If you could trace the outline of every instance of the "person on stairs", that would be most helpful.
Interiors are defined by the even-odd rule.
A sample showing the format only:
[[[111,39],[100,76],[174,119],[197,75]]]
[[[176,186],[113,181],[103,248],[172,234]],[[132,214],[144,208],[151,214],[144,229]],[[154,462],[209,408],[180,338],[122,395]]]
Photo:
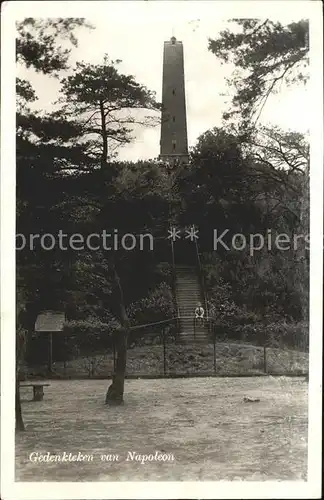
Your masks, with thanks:
[[[200,302],[198,302],[197,306],[194,313],[195,315],[195,321],[200,324],[203,325],[204,316],[205,312],[203,307],[202,306]]]

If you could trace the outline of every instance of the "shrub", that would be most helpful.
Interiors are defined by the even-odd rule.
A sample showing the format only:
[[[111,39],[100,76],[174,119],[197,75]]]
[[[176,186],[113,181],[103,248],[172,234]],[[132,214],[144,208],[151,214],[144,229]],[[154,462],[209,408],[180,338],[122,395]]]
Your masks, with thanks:
[[[167,283],[163,282],[158,286],[146,297],[130,305],[127,311],[132,323],[137,324],[142,324],[158,322],[173,317],[175,313],[174,308],[173,296],[171,288]]]
[[[230,303],[234,303],[236,307],[244,307],[258,315],[266,317],[268,322],[279,322],[283,319],[287,322],[297,322],[305,320],[305,305],[308,301],[307,276],[307,266],[300,268],[300,263],[296,259],[294,253],[288,252],[269,252],[265,249],[252,256],[246,250],[241,252],[229,251],[222,258],[217,254],[203,254],[203,271],[207,294],[211,302],[216,308],[223,304],[228,308]]]
[[[102,351],[103,349],[110,348],[112,344],[112,333],[119,327],[119,323],[113,319],[108,323],[104,323],[99,319],[95,317],[90,317],[85,320],[72,320],[65,324],[64,331],[66,338],[67,354],[71,358],[64,358],[69,359],[78,355],[87,355],[91,353]]]
[[[296,323],[278,322],[266,325],[262,324],[248,324],[241,326],[236,329],[238,336],[242,341],[254,343],[276,348],[288,348],[303,351],[308,351],[309,333],[308,324],[303,322]]]
[[[163,282],[168,284],[169,285],[173,284],[172,283],[172,269],[171,265],[167,262],[161,262],[157,265],[156,270],[156,275],[160,282],[163,283]]]

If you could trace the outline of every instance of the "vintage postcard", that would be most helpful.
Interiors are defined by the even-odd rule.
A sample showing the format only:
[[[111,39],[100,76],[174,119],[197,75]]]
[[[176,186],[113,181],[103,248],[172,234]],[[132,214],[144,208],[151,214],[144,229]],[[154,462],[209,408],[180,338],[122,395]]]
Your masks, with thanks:
[[[323,119],[322,4],[316,1],[136,1],[29,1],[5,2],[2,6],[1,231],[1,473],[1,496],[4,500],[91,499],[319,498],[321,494],[323,177]]]

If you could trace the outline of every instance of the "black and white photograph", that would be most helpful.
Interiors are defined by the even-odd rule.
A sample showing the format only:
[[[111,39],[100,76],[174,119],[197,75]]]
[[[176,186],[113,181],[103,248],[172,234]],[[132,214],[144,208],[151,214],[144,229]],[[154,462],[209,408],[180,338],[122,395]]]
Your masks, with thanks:
[[[3,500],[89,498],[319,498],[321,494],[321,409],[323,204],[322,4],[316,1],[119,1],[7,2],[2,6],[1,277],[1,332],[2,496]]]

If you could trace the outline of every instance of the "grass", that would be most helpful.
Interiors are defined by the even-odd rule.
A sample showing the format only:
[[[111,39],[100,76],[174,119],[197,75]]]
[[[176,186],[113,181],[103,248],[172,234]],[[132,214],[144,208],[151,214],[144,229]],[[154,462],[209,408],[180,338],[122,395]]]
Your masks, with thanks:
[[[247,344],[229,343],[217,343],[216,348],[216,368],[214,364],[213,344],[175,345],[166,345],[165,373],[172,375],[177,374],[206,375],[215,373],[222,375],[255,374],[255,375],[264,373],[264,348]],[[91,371],[91,365],[93,369],[93,376],[109,377],[113,370],[113,353],[95,353],[91,356],[72,360],[67,362],[65,368],[63,362],[57,362],[53,364],[53,372],[62,377],[72,378],[87,377]],[[164,364],[163,345],[143,345],[128,350],[127,375],[164,375]],[[308,354],[303,352],[271,348],[266,348],[266,373],[271,374],[287,374],[294,373],[300,374],[308,372]],[[46,374],[46,367],[34,367],[29,370],[28,376]]]
[[[43,402],[31,402],[32,388],[22,389],[22,408],[27,431],[16,436],[16,481],[91,481],[148,480],[306,480],[307,444],[307,383],[300,378],[270,377],[231,378],[202,378],[139,380],[127,380],[125,390],[125,405],[118,407],[108,407],[103,404],[108,381],[100,380],[67,381],[61,380],[50,381],[50,387],[45,388],[45,396]],[[64,452],[93,454],[94,462],[46,463],[32,463],[28,458],[31,452],[60,454]],[[155,453],[155,449],[174,454],[175,462],[152,462],[144,464],[124,461],[128,450],[144,454]],[[119,454],[120,462],[102,462],[100,454]],[[261,399],[259,403],[243,403],[244,396]]]

